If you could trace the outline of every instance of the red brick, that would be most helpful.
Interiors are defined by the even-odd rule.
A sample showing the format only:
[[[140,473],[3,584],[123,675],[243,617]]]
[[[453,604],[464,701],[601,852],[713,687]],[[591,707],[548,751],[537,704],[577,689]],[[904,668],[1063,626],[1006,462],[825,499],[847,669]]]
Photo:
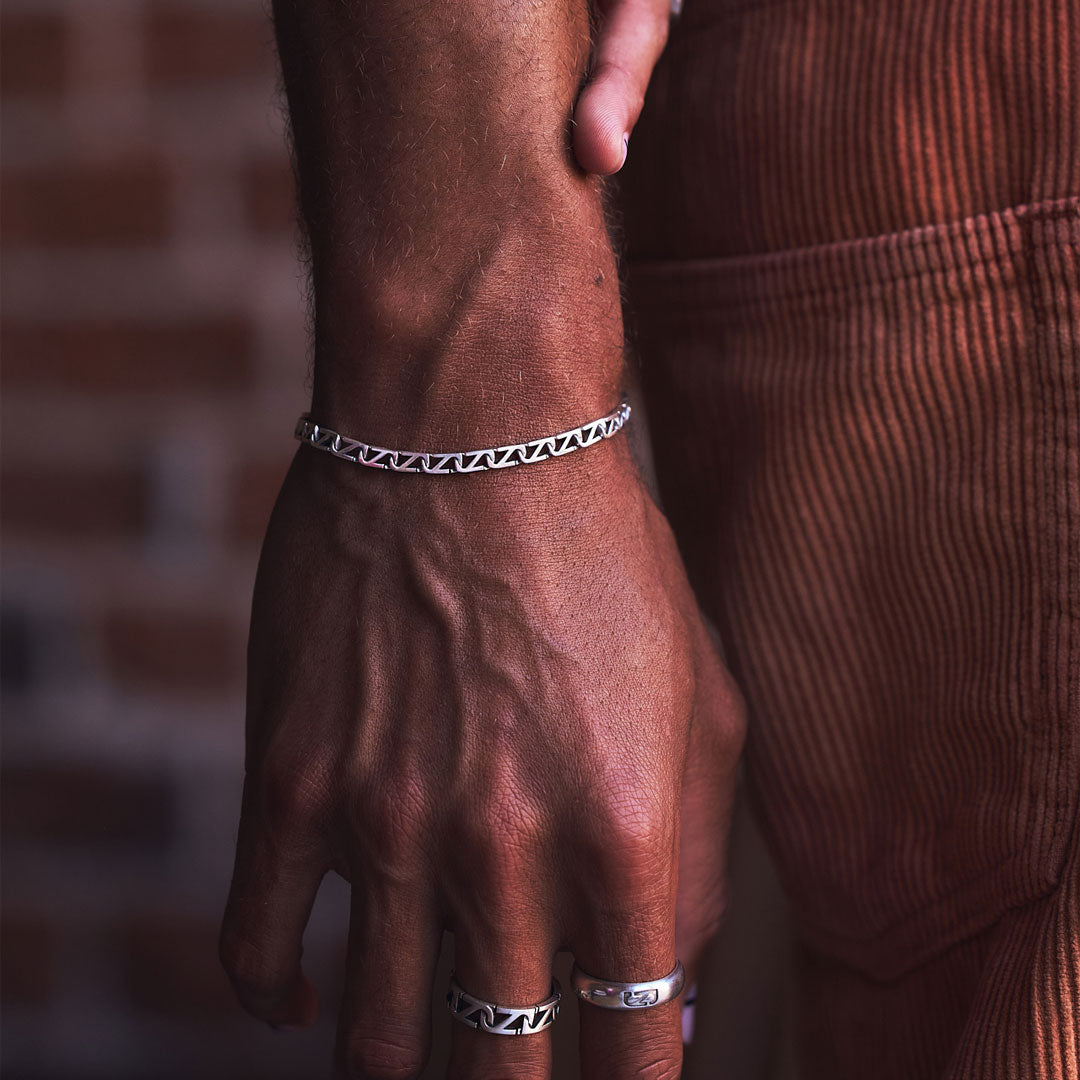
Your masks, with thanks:
[[[268,462],[248,462],[241,466],[232,479],[230,490],[228,532],[234,540],[243,543],[260,541],[264,535],[272,509],[288,467],[288,460],[276,460]]]
[[[6,464],[0,477],[0,494],[5,532],[8,537],[53,535],[68,538],[73,542],[90,537],[115,537],[135,535],[143,531],[148,517],[149,495],[148,477],[135,465],[107,469],[75,463],[55,466],[35,463],[20,466]]]
[[[0,931],[0,996],[5,1007],[46,1007],[51,1001],[54,993],[56,952],[54,927],[42,916],[31,912],[5,910]]]
[[[130,320],[47,323],[6,320],[0,327],[0,350],[3,354],[4,378],[6,386],[57,387],[88,393],[169,392],[188,390],[222,391],[241,388],[250,384],[254,365],[254,328],[244,316],[228,315],[174,323],[142,323]]]
[[[2,192],[5,241],[8,246],[68,246],[113,245],[139,246],[164,242],[170,235],[173,203],[172,181],[167,166],[157,159],[140,157],[101,163],[69,163],[63,166],[35,169],[5,170],[0,188]]]
[[[5,97],[13,95],[42,95],[57,96],[68,87],[69,29],[62,12],[20,13],[4,13],[0,17],[0,91]]]
[[[117,956],[126,993],[135,1008],[176,1017],[196,1018],[201,1021],[227,1021],[239,1019],[243,1016],[217,958],[218,922],[194,919],[179,912],[139,912],[125,925],[115,930],[112,952]]]
[[[275,69],[271,22],[255,8],[252,12],[217,11],[211,8],[193,9],[155,2],[146,11],[145,38],[146,71],[149,85],[160,88],[188,84],[203,84],[209,80],[271,78]]]
[[[252,161],[245,168],[242,179],[246,216],[250,227],[259,234],[277,234],[291,232],[295,229],[296,213],[294,176],[287,157],[283,155],[280,159]]]
[[[43,843],[80,847],[90,844],[120,851],[160,851],[172,840],[174,824],[173,790],[164,777],[144,776],[86,765],[44,765],[7,767],[3,771],[0,792],[6,844],[28,843],[37,846]]]
[[[243,635],[237,626],[228,619],[204,612],[132,611],[116,610],[103,617],[102,635],[106,670],[116,682],[130,687],[169,692],[177,696],[236,689],[242,684],[243,664]]]

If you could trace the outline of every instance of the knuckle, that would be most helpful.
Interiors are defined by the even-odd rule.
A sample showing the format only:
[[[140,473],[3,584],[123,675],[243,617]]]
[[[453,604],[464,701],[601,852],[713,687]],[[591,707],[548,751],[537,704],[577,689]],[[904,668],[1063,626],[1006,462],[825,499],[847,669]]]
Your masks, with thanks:
[[[520,1058],[512,1062],[484,1061],[453,1061],[448,1073],[448,1080],[549,1080],[550,1073],[546,1060]]]
[[[327,770],[320,763],[313,761],[298,763],[280,758],[270,758],[262,766],[259,773],[259,788],[262,812],[275,830],[282,833],[294,831],[301,828],[316,826],[324,820],[329,803],[329,786]]]
[[[715,939],[726,924],[727,908],[723,905],[718,906],[712,905],[699,914],[699,920],[696,930],[696,938],[701,944],[703,948]]]
[[[727,919],[728,909],[728,892],[726,879],[721,878],[713,883],[712,887],[704,890],[704,898],[698,901],[694,915],[694,920],[697,939],[704,944],[714,938],[724,926]]]
[[[378,1036],[362,1033],[355,1033],[349,1038],[346,1056],[346,1071],[348,1076],[357,1080],[413,1080],[423,1071],[426,1056],[422,1048],[406,1038],[397,1039],[383,1035]]]
[[[222,932],[219,942],[219,959],[241,1001],[246,1004],[274,998],[287,986],[288,974],[268,952],[249,937],[227,926]]]
[[[740,691],[724,670],[704,682],[704,694],[714,705],[713,722],[710,726],[721,749],[737,757],[745,742],[748,725],[747,707]]]
[[[544,818],[520,787],[496,784],[487,791],[473,813],[465,814],[455,838],[469,854],[470,866],[474,869],[477,883],[485,892],[497,894],[508,889],[530,875],[544,846],[545,828]]]
[[[362,847],[372,867],[385,870],[414,861],[414,855],[424,848],[429,832],[428,800],[425,787],[419,778],[400,776],[381,782],[370,782],[358,788],[351,799],[350,814],[352,832],[362,841]]]
[[[727,713],[726,733],[728,749],[736,756],[740,754],[745,744],[748,731],[748,720],[747,709],[740,696],[734,699]]]
[[[643,798],[632,803],[617,806],[604,825],[608,847],[611,855],[616,862],[628,867],[654,864],[673,852],[674,821],[648,800]]]
[[[597,866],[600,874],[609,879],[605,887],[646,891],[667,881],[676,856],[674,813],[665,811],[659,801],[639,792],[615,798],[595,823],[593,838]]]
[[[640,72],[635,66],[627,64],[620,60],[607,59],[599,64],[594,75],[594,81],[598,81],[602,78],[609,79],[626,106],[632,114],[638,115],[643,107],[649,72]]]
[[[631,1054],[629,1044],[617,1056],[616,1066],[613,1074],[631,1080],[679,1080],[682,1072],[682,1044],[674,1039],[660,1038],[654,1037],[635,1047]]]
[[[473,883],[473,893],[484,896],[496,908],[506,908],[517,905],[528,898],[531,891],[524,887],[531,877],[536,864],[535,855],[527,849],[505,841],[500,840],[491,842],[486,848],[473,848],[469,857],[470,877]]]
[[[668,1058],[653,1060],[635,1067],[631,1074],[636,1080],[679,1080],[681,1073],[681,1062]]]

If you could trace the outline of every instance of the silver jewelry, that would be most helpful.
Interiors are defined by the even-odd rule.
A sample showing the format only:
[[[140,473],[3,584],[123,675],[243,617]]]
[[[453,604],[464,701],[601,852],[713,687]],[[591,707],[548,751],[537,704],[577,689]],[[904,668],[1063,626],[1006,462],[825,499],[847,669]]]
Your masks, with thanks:
[[[454,452],[427,452],[395,450],[374,446],[347,437],[314,422],[306,413],[296,422],[295,437],[301,442],[360,465],[399,472],[442,474],[475,472],[534,463],[569,453],[615,435],[629,419],[631,406],[625,401],[609,415],[564,432],[526,442],[485,449]]]
[[[675,968],[663,978],[642,982],[620,982],[599,979],[587,974],[575,963],[572,973],[572,985],[577,996],[587,1003],[610,1009],[629,1010],[656,1007],[679,996],[685,982],[685,973],[681,962],[676,961]]]
[[[670,19],[677,19],[682,13],[684,0],[671,0],[670,5]]]
[[[530,1006],[508,1006],[485,1001],[467,993],[452,974],[446,1002],[454,1018],[472,1028],[488,1033],[502,1035],[524,1035],[538,1032],[550,1026],[554,1022],[560,1011],[561,989],[557,980],[552,981],[551,995],[541,1003]]]

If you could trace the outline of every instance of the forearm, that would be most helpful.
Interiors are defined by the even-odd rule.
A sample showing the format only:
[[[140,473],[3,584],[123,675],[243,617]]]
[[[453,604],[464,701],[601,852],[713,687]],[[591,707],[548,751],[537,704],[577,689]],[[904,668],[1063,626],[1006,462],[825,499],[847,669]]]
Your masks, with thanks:
[[[422,6],[352,0],[275,0],[275,16],[301,180],[302,211],[311,246],[315,312],[315,374],[313,407],[318,418],[383,445],[454,449],[485,445],[567,428],[609,410],[617,401],[622,351],[622,327],[617,276],[604,219],[602,181],[579,171],[568,150],[569,117],[588,53],[588,21],[585,0],[499,5],[486,0],[455,0]]]

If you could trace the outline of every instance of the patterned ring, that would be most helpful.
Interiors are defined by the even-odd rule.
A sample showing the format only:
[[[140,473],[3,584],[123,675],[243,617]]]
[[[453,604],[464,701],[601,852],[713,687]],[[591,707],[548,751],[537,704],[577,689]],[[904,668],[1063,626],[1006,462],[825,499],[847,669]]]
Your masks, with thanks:
[[[536,1005],[522,1007],[501,1005],[477,998],[467,993],[452,974],[446,1002],[454,1018],[470,1027],[483,1032],[500,1035],[523,1035],[542,1031],[554,1022],[560,1011],[561,989],[557,980],[553,980],[551,995],[544,1001]]]
[[[677,997],[682,990],[685,982],[685,972],[681,963],[677,960],[675,968],[663,978],[642,982],[620,982],[598,979],[587,974],[575,963],[572,973],[572,985],[577,996],[587,1003],[610,1009],[623,1010],[638,1010],[661,1005]]]

